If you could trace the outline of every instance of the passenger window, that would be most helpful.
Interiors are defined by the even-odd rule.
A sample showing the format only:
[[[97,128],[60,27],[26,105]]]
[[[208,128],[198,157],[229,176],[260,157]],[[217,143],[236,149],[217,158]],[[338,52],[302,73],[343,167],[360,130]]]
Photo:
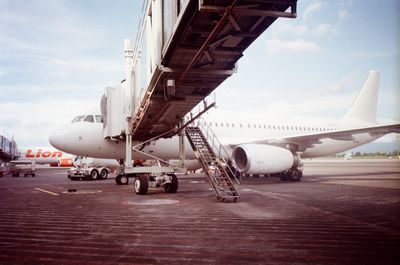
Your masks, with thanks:
[[[94,119],[92,115],[88,115],[88,117],[87,115],[83,121],[90,122],[92,122],[93,124],[94,120]]]
[[[240,126],[241,129],[243,127],[241,123]]]

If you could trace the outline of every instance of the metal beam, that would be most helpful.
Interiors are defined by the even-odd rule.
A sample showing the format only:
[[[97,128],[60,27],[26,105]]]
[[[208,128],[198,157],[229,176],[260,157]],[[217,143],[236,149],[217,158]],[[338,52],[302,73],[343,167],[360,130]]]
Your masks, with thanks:
[[[233,12],[234,14],[248,16],[270,17],[276,17],[295,18],[297,17],[297,13],[292,11],[292,12],[271,11],[267,10],[256,9],[252,9],[236,8]],[[201,11],[219,13],[226,9],[224,7],[214,6],[201,6]]]

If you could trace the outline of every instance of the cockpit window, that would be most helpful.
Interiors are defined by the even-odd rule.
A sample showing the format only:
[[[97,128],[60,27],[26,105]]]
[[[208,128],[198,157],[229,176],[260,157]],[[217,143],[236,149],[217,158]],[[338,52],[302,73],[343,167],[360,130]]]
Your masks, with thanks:
[[[81,121],[85,116],[79,116],[75,117],[72,121],[72,123]]]
[[[74,118],[71,122],[72,123],[84,121],[85,122],[89,122],[93,123],[94,122],[99,123],[103,123],[103,119],[101,115],[82,115]]]
[[[101,115],[95,115],[95,121],[98,123],[102,123],[103,122],[102,117]]]
[[[93,123],[94,121],[93,115],[87,115],[84,119],[83,121],[89,122]]]

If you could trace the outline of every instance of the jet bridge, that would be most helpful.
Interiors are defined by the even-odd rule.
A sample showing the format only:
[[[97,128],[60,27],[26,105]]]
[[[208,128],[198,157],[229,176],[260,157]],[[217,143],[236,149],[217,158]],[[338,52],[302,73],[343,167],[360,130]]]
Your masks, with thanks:
[[[152,54],[147,54],[153,62],[151,66],[151,78],[138,108],[131,122],[133,140],[143,141],[174,129],[186,114],[224,81],[236,71],[236,63],[243,55],[244,50],[259,36],[279,17],[296,18],[296,1],[280,0],[244,0],[238,1],[200,0],[198,1],[152,1],[148,6],[145,14],[147,23],[144,27],[152,27],[146,31],[152,38],[152,44],[147,47],[159,49]],[[141,50],[136,50],[133,54],[139,54]],[[175,132],[171,131],[168,137]],[[291,12],[285,12],[289,8]]]
[[[104,138],[117,140],[124,139],[126,144],[125,173],[127,168],[132,168],[132,149],[139,151],[140,147],[132,145],[132,141],[144,144],[154,139],[170,137],[179,133],[182,145],[184,134],[183,129],[197,117],[214,105],[208,104],[203,100],[232,74],[236,72],[238,60],[243,56],[243,52],[279,17],[296,18],[297,0],[173,0],[169,1],[157,0],[145,0],[142,7],[142,14],[135,42],[125,41],[126,79],[117,88],[107,88],[101,104],[104,121]],[[200,101],[204,102],[203,110],[195,117],[191,117],[184,123],[184,118]]]
[[[144,141],[161,135],[168,137],[174,134],[183,117],[226,79],[236,71],[236,64],[250,44],[262,34],[278,17],[295,18],[297,0],[173,0],[169,1],[153,0],[144,1],[138,34],[133,48],[130,44],[125,45],[125,51],[128,64],[125,97],[131,98],[126,107],[127,111],[126,116],[130,121],[129,129],[133,140]],[[126,133],[126,128],[120,128]]]

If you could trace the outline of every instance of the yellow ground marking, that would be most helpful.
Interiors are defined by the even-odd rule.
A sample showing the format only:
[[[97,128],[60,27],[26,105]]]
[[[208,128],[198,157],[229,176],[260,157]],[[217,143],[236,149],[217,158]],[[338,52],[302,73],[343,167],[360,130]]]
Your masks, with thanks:
[[[43,192],[54,196],[58,196],[59,194],[53,192],[38,188],[35,188],[35,190]]]

